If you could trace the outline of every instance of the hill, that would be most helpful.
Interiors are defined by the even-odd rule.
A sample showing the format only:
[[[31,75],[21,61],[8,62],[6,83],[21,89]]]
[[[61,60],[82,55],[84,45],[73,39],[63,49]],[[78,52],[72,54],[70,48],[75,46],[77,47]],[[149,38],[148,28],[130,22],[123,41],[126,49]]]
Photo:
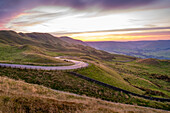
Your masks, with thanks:
[[[60,37],[62,41],[63,39],[65,42],[77,45],[79,44],[80,45],[89,46],[84,42],[79,40],[73,39],[69,37],[65,36],[61,36],[63,37]]]
[[[106,51],[120,54],[124,54],[126,55],[138,57],[143,58],[149,58],[166,59],[170,59],[170,40],[160,40],[156,41],[138,41],[120,42],[109,41],[99,42],[86,42],[88,45],[97,49]]]
[[[72,109],[72,107],[77,108],[82,110],[87,107],[88,109],[87,105],[91,105],[86,98],[85,100],[76,95],[78,100],[79,98],[80,100],[75,102],[85,101],[83,103],[79,104],[75,104],[74,101],[75,97],[72,96],[64,97],[63,92],[60,96],[57,92],[57,95],[54,91],[52,92],[51,90],[43,88],[43,86],[57,90],[75,93],[81,95],[85,95],[89,97],[94,97],[99,99],[122,103],[127,104],[144,106],[151,107],[159,109],[164,109],[169,110],[169,102],[164,102],[154,101],[148,100],[130,95],[117,91],[115,91],[105,87],[103,87],[92,82],[87,81],[75,76],[73,76],[64,71],[51,71],[22,69],[0,68],[0,76],[4,76],[15,79],[16,80],[23,80],[28,83],[38,84],[39,85],[34,85],[26,84],[22,82],[16,82],[13,80],[7,78],[1,77],[0,82],[0,88],[2,96],[0,98],[1,100],[5,100],[5,102],[0,104],[8,108],[15,108],[22,107],[26,109],[26,108],[30,108],[30,110],[37,110],[34,108],[39,107],[46,110],[50,107],[50,109],[55,109],[59,108],[62,109],[66,107],[63,112],[65,112]],[[71,97],[72,104],[68,102]],[[60,100],[62,100],[58,102],[53,100],[53,99]],[[84,103],[86,105],[83,107]],[[44,98],[46,99],[48,100],[44,100]],[[39,106],[35,105],[38,104]],[[105,106],[109,107],[108,105]],[[89,107],[92,109],[94,108]],[[42,86],[37,86],[40,85]],[[11,106],[14,105],[16,106]]]
[[[150,58],[148,59],[141,59],[137,61],[136,62],[148,65],[155,65],[159,66],[160,65],[160,61],[156,59]]]
[[[40,60],[35,60],[37,61],[32,60],[32,59],[40,57],[42,58],[44,57],[48,61],[52,63],[56,63],[57,62],[52,62],[51,60],[53,56],[64,55],[73,55],[86,54],[94,56],[100,56],[100,58],[106,58],[104,57],[110,58],[114,58],[114,56],[113,55],[106,52],[97,50],[93,48],[86,46],[83,45],[83,42],[69,38],[61,38],[53,36],[47,33],[17,33],[13,31],[0,31],[0,53],[1,51],[0,61],[13,62],[19,63],[22,62],[32,62],[39,63]],[[41,63],[47,63],[46,61],[42,62],[41,60]]]
[[[64,71],[51,71],[19,69],[15,69],[0,67],[0,76],[6,76],[10,78],[18,80],[18,79],[23,80],[26,82],[45,86],[50,88],[59,90],[63,91],[67,91],[78,94],[98,98],[115,102],[145,106],[156,108],[164,109],[168,109],[169,102],[159,102],[147,100],[122,93],[122,92],[111,90],[79,78],[73,76],[66,72],[71,71],[75,72],[91,78],[125,90],[142,95],[151,96],[151,97],[168,98],[170,97],[169,88],[170,90],[170,74],[169,67],[170,65],[169,60],[156,60],[160,64],[155,66],[155,59],[146,63],[140,59],[135,57],[125,55],[113,54],[87,46],[85,46],[78,41],[67,37],[67,41],[61,37],[56,37],[46,33],[17,33],[13,31],[0,31],[0,61],[8,63],[32,64],[37,65],[56,65],[60,63],[68,63],[58,60],[54,59],[54,57],[59,56],[64,56],[68,59],[74,59],[90,63],[89,64],[89,67],[81,69]]]
[[[0,88],[1,91],[0,96],[0,112],[20,112],[24,113],[29,112],[58,112],[62,113],[67,112],[80,112],[89,113],[93,112],[102,113],[102,112],[113,113],[118,112],[116,113],[129,112],[138,113],[139,111],[142,113],[148,112],[153,113],[155,112],[160,113],[164,112],[165,113],[169,111],[160,110],[144,107],[139,107],[131,105],[121,104],[110,102],[104,101],[99,99],[91,98],[84,96],[75,95],[70,93],[55,91],[42,86],[35,85],[26,83],[22,81],[18,81],[10,79],[6,77],[0,77],[0,83],[1,81]]]

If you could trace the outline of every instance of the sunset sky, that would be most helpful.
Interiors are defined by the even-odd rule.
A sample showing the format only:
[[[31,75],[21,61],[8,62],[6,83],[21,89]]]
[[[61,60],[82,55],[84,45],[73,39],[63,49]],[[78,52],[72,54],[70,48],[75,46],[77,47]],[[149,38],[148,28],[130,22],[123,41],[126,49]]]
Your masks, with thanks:
[[[170,0],[0,0],[0,30],[14,30],[18,32],[45,32],[50,33],[56,36],[69,36],[73,38],[78,39],[85,41],[121,41],[152,40],[170,40]]]

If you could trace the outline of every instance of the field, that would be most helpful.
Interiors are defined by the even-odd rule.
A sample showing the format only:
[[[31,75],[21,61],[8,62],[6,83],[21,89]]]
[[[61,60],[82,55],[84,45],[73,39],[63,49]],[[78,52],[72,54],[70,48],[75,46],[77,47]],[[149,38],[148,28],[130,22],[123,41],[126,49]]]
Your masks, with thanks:
[[[146,61],[139,62],[137,62],[142,60],[140,59],[133,60],[130,58],[122,58],[120,56],[116,56],[114,57],[116,58],[111,61],[94,61],[89,67],[75,71],[78,73],[86,76],[103,82],[120,88],[136,93],[149,96],[159,97],[164,98],[169,98],[170,96],[169,89],[170,83],[169,85],[170,77],[170,73],[169,68],[170,64],[168,60],[166,60],[146,59]],[[155,64],[153,63],[158,63],[160,64]],[[145,63],[147,62],[148,64]]]
[[[98,98],[104,100],[120,103],[142,106],[150,107],[160,109],[169,110],[170,102],[165,102],[153,101],[140,98],[130,95],[125,94],[121,92],[112,90],[107,88],[74,76],[68,73],[69,71],[73,71],[75,72],[91,78],[131,92],[139,94],[153,97],[166,98],[170,98],[170,81],[170,72],[169,70],[170,64],[169,60],[146,59],[142,59],[124,55],[112,54],[102,51],[86,46],[79,44],[84,42],[76,41],[71,41],[73,44],[68,41],[66,42],[60,38],[47,34],[41,33],[19,34],[15,32],[9,31],[4,32],[0,32],[0,63],[10,63],[21,64],[54,66],[59,65],[71,65],[70,62],[66,62],[59,60],[57,60],[53,57],[60,56],[64,56],[69,59],[73,59],[83,61],[89,63],[89,67],[81,69],[75,70],[63,71],[48,71],[38,70],[20,69],[16,69],[0,67],[0,76],[7,77],[12,79],[25,81],[25,82],[44,86],[53,89],[62,91],[69,92],[81,95]],[[39,103],[45,103],[52,100],[41,100],[41,98],[37,97],[38,100],[29,96],[30,97],[21,96],[17,94],[15,98],[20,98],[23,102],[22,97],[24,100],[30,100],[26,103],[30,104],[35,102],[34,101],[39,101]],[[75,109],[80,111],[81,106]],[[14,96],[8,95],[12,98]],[[14,88],[16,91],[18,89]],[[53,107],[49,108],[52,109]]]
[[[1,68],[0,71],[0,76],[5,76],[14,79],[19,80],[23,80],[26,82],[41,85],[54,89],[64,91],[70,92],[91,97],[99,98],[105,100],[122,103],[131,104],[135,105],[151,107],[161,109],[169,109],[169,103],[165,102],[159,102],[147,100],[129,95],[103,87],[74,76],[71,75],[66,72],[60,71],[47,71],[33,70],[17,69],[5,68]]]
[[[98,99],[86,97],[87,96],[80,96],[68,93],[66,93],[58,91],[54,91],[43,86],[25,83],[25,82],[20,80],[18,81],[10,79],[6,77],[0,77],[0,90],[1,88],[0,97],[0,112],[20,112],[24,113],[31,112],[58,112],[63,113],[68,112],[72,113],[73,112],[96,113],[104,113],[102,112],[109,113],[113,113],[117,112],[118,113],[131,112],[136,113],[140,112],[143,113],[147,112],[154,113],[160,113],[165,112],[163,113],[169,112],[166,111],[155,109],[136,106],[123,104],[109,102]]]
[[[152,60],[151,64],[148,64],[136,61],[131,62],[127,63],[108,63],[110,66],[111,67],[119,72],[119,73],[124,79],[125,80],[130,84],[135,87],[140,89],[143,91],[145,91],[145,94],[151,96],[162,97],[169,98],[170,96],[169,89],[170,83],[169,85],[170,77],[170,72],[168,68],[169,68],[170,64],[168,61],[159,61],[159,64],[152,64],[155,59]],[[148,60],[150,60],[149,58]]]

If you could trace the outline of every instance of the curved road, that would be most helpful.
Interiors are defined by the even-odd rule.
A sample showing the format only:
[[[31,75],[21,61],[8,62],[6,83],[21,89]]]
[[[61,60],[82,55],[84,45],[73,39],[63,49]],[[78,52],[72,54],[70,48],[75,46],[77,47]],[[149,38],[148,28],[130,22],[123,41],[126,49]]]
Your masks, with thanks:
[[[59,58],[61,57],[56,57],[54,58],[63,60],[67,61],[75,63],[73,64],[75,65],[65,66],[36,66],[26,65],[14,64],[10,64],[0,63],[0,66],[5,67],[20,68],[32,69],[45,70],[66,70],[77,69],[85,67],[86,67],[90,64],[80,61],[74,60],[64,59]]]

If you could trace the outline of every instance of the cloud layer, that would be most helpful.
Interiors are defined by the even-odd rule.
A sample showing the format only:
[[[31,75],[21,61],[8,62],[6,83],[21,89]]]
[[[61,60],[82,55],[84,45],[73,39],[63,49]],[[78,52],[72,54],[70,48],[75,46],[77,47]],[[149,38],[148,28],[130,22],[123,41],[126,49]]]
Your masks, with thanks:
[[[148,31],[144,33],[125,34],[128,39],[137,37],[146,36],[146,35],[150,36],[155,34],[154,39],[158,35],[164,35],[159,37],[168,39],[165,35],[169,36],[170,32],[169,33],[170,27],[170,23],[169,18],[170,18],[169,14],[170,8],[170,0],[0,0],[0,29],[10,29],[18,31],[31,32],[48,32],[52,33],[56,35],[67,35],[71,36],[75,34],[76,36],[84,34],[84,39],[88,40],[89,36],[87,35],[95,35],[96,40],[101,39],[105,39],[111,40],[117,37],[117,39],[124,37],[124,35],[114,35],[115,37],[111,36],[117,32],[125,32],[129,33],[131,32]],[[104,36],[97,36],[102,34]],[[113,34],[108,35],[112,32]],[[105,38],[102,37],[105,36]]]
[[[134,28],[122,29],[118,29],[114,30],[116,29],[112,30],[106,30],[92,31],[78,32],[73,32],[59,33],[52,33],[55,35],[60,35],[75,34],[90,33],[100,33],[115,32],[120,32],[135,31],[145,31],[156,30],[170,30],[170,27],[152,27],[150,28]],[[170,33],[169,31],[168,31],[169,35]]]
[[[10,18],[15,15],[29,9],[39,6],[47,5],[60,6],[68,7],[79,10],[86,10],[92,8],[96,8],[96,10],[109,10],[124,9],[133,8],[141,6],[144,6],[156,2],[160,0],[0,0],[0,21],[4,20],[2,19],[6,19]]]

